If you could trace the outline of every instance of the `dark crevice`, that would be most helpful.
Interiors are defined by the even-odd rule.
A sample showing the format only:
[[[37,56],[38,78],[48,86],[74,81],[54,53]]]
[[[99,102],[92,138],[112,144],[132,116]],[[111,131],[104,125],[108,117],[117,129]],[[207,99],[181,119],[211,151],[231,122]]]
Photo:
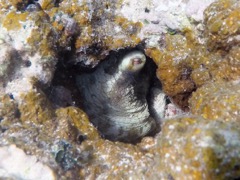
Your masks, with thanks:
[[[62,107],[75,106],[80,108],[84,110],[83,104],[80,91],[76,84],[76,76],[87,73],[90,74],[94,72],[103,62],[105,72],[110,75],[116,72],[117,64],[120,62],[116,62],[120,59],[127,53],[136,50],[144,52],[144,44],[141,44],[134,48],[127,48],[116,51],[111,51],[107,57],[99,63],[96,67],[92,68],[85,66],[78,62],[72,63],[76,57],[73,55],[75,51],[74,47],[71,51],[64,51],[58,56],[62,57],[56,66],[56,69],[52,83],[45,91],[50,100],[56,108]],[[157,88],[162,90],[162,85],[156,76],[156,72],[157,68],[156,64],[154,63],[152,59],[146,56],[147,60],[139,78],[149,78],[149,88],[145,90],[147,91],[147,95],[148,96],[144,95],[147,101],[149,107],[152,105],[153,97],[151,93],[152,88]],[[186,93],[179,97],[168,98],[166,95],[164,100],[166,105],[172,102],[172,100],[179,103],[179,101],[185,104],[191,94],[192,93]],[[142,94],[141,86],[137,86],[140,88],[135,90],[137,99],[143,99]],[[96,48],[93,47],[91,53],[98,54],[102,51],[96,45]],[[160,127],[161,121],[157,121],[157,125],[159,128],[153,133],[151,132],[150,136],[154,136],[158,132],[160,131]],[[190,72],[188,68],[183,76],[182,79],[188,78]],[[80,144],[86,138],[80,135],[79,134],[78,140]],[[151,108],[149,108],[150,116],[156,119],[153,112]],[[132,143],[140,142],[140,139],[137,139],[137,141]],[[113,61],[110,63],[104,63],[107,61]],[[96,80],[102,77],[98,77],[94,80]],[[139,90],[140,94],[137,94]],[[183,108],[188,108],[187,106]],[[164,117],[164,113],[160,112],[162,113]]]

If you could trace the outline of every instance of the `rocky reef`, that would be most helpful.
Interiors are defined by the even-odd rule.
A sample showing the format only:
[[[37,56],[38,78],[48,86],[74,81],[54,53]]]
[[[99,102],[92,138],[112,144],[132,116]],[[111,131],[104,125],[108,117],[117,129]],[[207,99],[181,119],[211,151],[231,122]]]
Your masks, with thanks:
[[[236,0],[206,0],[202,1],[192,0],[175,0],[171,1],[157,0],[112,0],[96,1],[74,0],[70,1],[40,0],[36,1],[22,0],[0,0],[0,153],[0,178],[23,179],[52,179],[127,179],[238,179],[240,175],[240,103],[240,2]],[[76,86],[74,75],[85,72],[90,72],[110,54],[125,49],[134,48],[139,45],[148,57],[152,59],[157,67],[156,76],[161,83],[164,92],[175,107],[180,112],[178,116],[168,115],[162,122],[160,132],[153,136],[145,137],[139,142],[134,144],[110,141],[102,138],[96,128],[90,122],[88,116],[81,108],[82,101]],[[18,156],[20,161],[12,161]],[[29,164],[33,165],[28,172]]]

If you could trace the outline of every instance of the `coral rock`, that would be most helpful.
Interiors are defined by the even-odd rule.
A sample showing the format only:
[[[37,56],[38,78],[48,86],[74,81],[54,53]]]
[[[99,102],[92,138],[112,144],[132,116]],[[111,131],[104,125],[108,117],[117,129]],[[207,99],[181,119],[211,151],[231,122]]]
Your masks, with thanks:
[[[174,119],[165,122],[162,127],[162,131],[157,139],[156,153],[160,155],[155,156],[155,163],[152,170],[152,177],[158,177],[158,171],[165,171],[171,179],[224,179],[233,179],[239,177],[240,173],[239,169],[240,151],[240,142],[239,123],[228,123],[220,120],[216,121],[211,121],[196,117],[184,117],[186,118]]]
[[[195,92],[193,94],[190,100],[190,108],[193,114],[200,115],[206,119],[214,119],[216,120],[220,118],[221,119],[232,122],[233,121],[239,121],[240,111],[240,106],[239,102],[240,96],[240,84],[238,80],[234,82],[222,83],[218,83],[210,82],[206,84],[200,88]]]

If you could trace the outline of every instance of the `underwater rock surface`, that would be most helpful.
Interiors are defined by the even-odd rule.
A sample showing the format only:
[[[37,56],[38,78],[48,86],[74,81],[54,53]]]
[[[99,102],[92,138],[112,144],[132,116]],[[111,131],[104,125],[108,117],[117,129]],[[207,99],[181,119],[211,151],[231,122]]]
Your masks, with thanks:
[[[53,180],[56,178],[53,171],[48,167],[44,165],[40,162],[37,162],[37,158],[25,154],[24,151],[18,148],[14,145],[10,145],[10,146],[1,147],[0,150],[0,162],[1,160],[0,169],[0,177],[8,179],[8,178],[13,179],[37,179],[42,180],[46,179]]]
[[[114,178],[127,179],[236,179],[240,177],[239,165],[240,157],[240,128],[239,124],[240,110],[239,104],[240,58],[240,46],[239,42],[240,30],[240,2],[236,0],[205,0],[200,2],[196,0],[175,0],[171,1],[143,0],[119,0],[90,1],[78,0],[68,1],[40,0],[36,2],[24,0],[0,0],[0,151],[6,153],[0,164],[0,177],[16,179],[33,177],[21,170],[9,171],[10,159],[20,153],[24,159],[32,159],[32,163],[36,162],[37,169],[35,175],[43,167],[38,179],[48,174],[49,179],[110,179]],[[152,58],[157,66],[156,74],[171,102],[185,113],[181,116],[166,116],[161,126],[161,131],[153,137],[144,137],[138,144],[130,144],[110,141],[102,138],[95,127],[90,123],[88,115],[81,109],[81,102],[73,75],[85,71],[89,71],[112,52],[127,48],[133,48],[140,44],[148,57]],[[8,176],[4,177],[3,173],[8,172]],[[170,114],[174,114],[175,109]]]
[[[240,176],[240,172],[238,168],[240,155],[239,153],[240,149],[239,122],[224,123],[224,118],[219,117],[218,120],[211,121],[211,120],[193,116],[191,117],[187,117],[171,119],[162,126],[162,132],[158,135],[155,152],[159,156],[155,156],[153,168],[157,168],[155,170],[151,170],[153,178],[160,177],[157,172],[162,170],[162,171],[167,173],[169,177],[176,179],[233,179]]]

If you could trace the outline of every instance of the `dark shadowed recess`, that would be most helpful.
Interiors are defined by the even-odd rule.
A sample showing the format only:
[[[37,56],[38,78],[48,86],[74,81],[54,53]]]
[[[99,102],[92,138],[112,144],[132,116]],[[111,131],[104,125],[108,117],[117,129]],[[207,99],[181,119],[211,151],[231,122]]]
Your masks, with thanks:
[[[93,68],[89,66],[84,65],[83,62],[74,61],[74,53],[70,51],[63,51],[61,55],[58,64],[57,62],[55,73],[52,82],[50,86],[44,90],[49,99],[52,103],[55,108],[66,107],[71,106],[75,106],[83,109],[80,92],[76,85],[76,76],[80,75],[84,73],[93,73],[98,67],[98,65],[104,61],[109,61],[113,59],[112,56],[116,56],[118,60],[127,53],[127,52],[137,50],[144,52],[144,45],[140,45],[134,48],[127,48],[116,51],[111,51],[108,56],[104,59],[100,61],[100,62],[97,66]],[[157,67],[151,58],[146,56],[147,60],[145,66],[145,73],[147,72],[151,77],[150,83],[149,92],[147,96],[148,104],[150,104],[151,97],[150,92],[151,87],[155,87],[157,86],[161,88],[161,82],[157,79],[156,75],[156,71]],[[154,136],[156,132],[154,131],[150,136]],[[96,48],[96,52],[98,51]],[[159,131],[160,129],[156,130]],[[151,114],[151,108],[150,111]]]
[[[55,72],[54,77],[50,86],[44,90],[47,95],[52,102],[55,107],[59,107],[76,106],[81,108],[81,100],[80,93],[76,85],[75,79],[77,75],[81,75],[83,73],[93,73],[98,67],[98,65],[93,68],[89,66],[84,65],[83,62],[74,61],[74,57],[72,52],[66,51],[60,55],[59,63],[57,63]],[[127,48],[116,51],[111,51],[108,56],[104,59],[100,61],[101,62],[110,60],[112,56],[119,57],[119,58],[125,54],[130,51],[137,50],[144,52],[144,45],[140,44],[134,48]],[[155,75],[156,70],[156,66],[151,58],[147,57],[147,66],[151,69],[149,72],[153,76],[151,84],[152,85],[156,83],[157,79]],[[95,51],[98,51],[97,47]]]

